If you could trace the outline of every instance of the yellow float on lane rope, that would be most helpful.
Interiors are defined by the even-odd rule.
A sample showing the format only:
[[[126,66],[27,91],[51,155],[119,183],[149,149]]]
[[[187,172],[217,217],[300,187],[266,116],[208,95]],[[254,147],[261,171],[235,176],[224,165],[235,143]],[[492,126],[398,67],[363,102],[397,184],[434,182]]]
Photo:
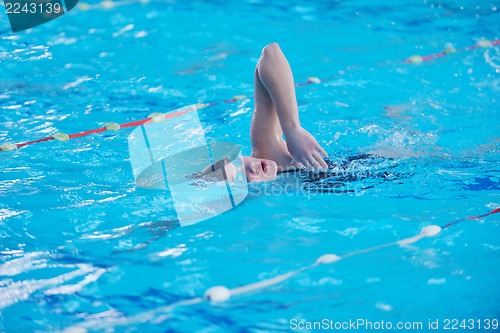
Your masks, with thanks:
[[[62,132],[58,132],[51,136],[54,138],[54,139],[59,141],[64,142],[68,141],[70,138],[68,134]]]
[[[5,144],[0,145],[0,151],[10,151],[14,150],[18,148],[17,145],[16,145],[12,143],[3,143]]]
[[[419,55],[414,55],[410,57],[409,56],[408,61],[411,63],[422,63],[423,61],[423,57]]]
[[[445,48],[443,52],[446,54],[450,54],[455,53],[458,51],[455,48],[450,46],[450,47]]]
[[[321,82],[321,80],[319,78],[315,77],[309,77],[307,80],[307,82],[318,84],[322,83]]]
[[[109,122],[104,125],[107,131],[116,131],[120,130],[121,127],[120,124],[119,124],[115,122]]]
[[[101,1],[100,6],[105,9],[110,9],[114,7],[115,7],[115,3],[113,1],[109,1],[107,0],[102,2]]]
[[[487,48],[493,47],[493,43],[490,40],[486,39],[483,39],[479,40],[476,44],[477,46]]]
[[[203,103],[196,103],[195,106],[197,110],[200,110],[207,107],[207,104]]]
[[[154,122],[161,122],[165,120],[165,115],[162,113],[153,113],[148,117]]]
[[[236,101],[243,100],[247,98],[247,96],[245,95],[237,95],[233,97],[233,100]]]

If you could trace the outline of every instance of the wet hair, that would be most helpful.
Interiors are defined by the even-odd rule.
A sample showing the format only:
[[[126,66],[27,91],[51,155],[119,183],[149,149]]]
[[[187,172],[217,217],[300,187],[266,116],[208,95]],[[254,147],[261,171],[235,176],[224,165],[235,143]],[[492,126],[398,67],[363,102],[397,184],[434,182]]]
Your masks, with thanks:
[[[225,166],[231,163],[229,159],[225,158],[212,163],[202,171],[204,175],[208,175],[209,174],[214,173],[218,170],[221,170],[223,175],[223,180],[227,179],[227,175],[226,173]],[[206,170],[208,169],[209,171]]]
[[[317,172],[312,172],[305,169],[297,169],[285,170],[280,174],[294,174],[302,180],[304,189],[312,193],[350,193],[357,191],[349,188],[359,185],[358,190],[366,190],[374,187],[374,184],[381,183],[385,181],[392,181],[411,176],[411,174],[406,174],[399,171],[397,167],[399,163],[393,159],[387,158],[372,154],[360,154],[351,156],[337,157],[334,160],[326,158],[324,159],[328,166],[328,170]]]
[[[197,180],[201,179],[208,182],[217,182],[223,180],[227,180],[227,176],[225,166],[231,163],[228,158],[224,158],[210,164],[204,168],[201,172],[197,172],[192,174],[187,177],[193,180]],[[217,177],[220,174],[215,172],[221,170],[222,174],[222,178]]]

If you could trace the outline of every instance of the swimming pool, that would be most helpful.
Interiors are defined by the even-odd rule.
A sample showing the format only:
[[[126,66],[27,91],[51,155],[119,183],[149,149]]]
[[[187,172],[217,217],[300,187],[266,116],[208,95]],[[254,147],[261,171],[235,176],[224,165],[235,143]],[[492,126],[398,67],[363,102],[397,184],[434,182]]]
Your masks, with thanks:
[[[301,191],[276,194],[261,185],[251,186],[248,198],[232,211],[191,226],[172,229],[168,221],[175,218],[170,197],[164,191],[149,191],[135,187],[127,149],[129,129],[86,136],[66,142],[43,142],[0,154],[0,332],[56,331],[233,332],[312,331],[306,324],[325,319],[341,322],[363,319],[373,322],[423,322],[422,331],[430,331],[429,323],[438,320],[442,331],[447,320],[474,320],[474,330],[499,316],[499,215],[463,221],[441,231],[439,235],[404,246],[389,246],[300,272],[278,284],[217,303],[178,304],[202,296],[211,286],[239,287],[288,273],[314,263],[318,257],[328,253],[340,256],[415,236],[426,226],[439,225],[488,212],[500,206],[498,101],[500,89],[500,52],[498,47],[464,49],[484,39],[495,40],[500,36],[499,13],[493,1],[429,1],[387,2],[383,5],[361,0],[348,2],[264,1],[121,2],[119,6],[81,6],[60,18],[25,33],[11,34],[6,16],[2,14],[0,54],[2,73],[0,100],[0,143],[36,140],[56,132],[77,133],[112,122],[126,123],[195,103],[211,103],[230,100],[237,95],[253,95],[253,69],[264,44],[278,41],[290,61],[297,83],[316,76],[324,82],[297,87],[301,121],[334,158],[372,152],[386,156],[397,177],[384,181],[374,177],[358,181],[366,190],[343,194],[317,194]],[[198,111],[208,140],[238,142],[247,155],[250,147],[249,128],[253,100],[247,97],[230,103],[220,103]],[[418,64],[404,62],[409,56],[436,54],[452,46],[458,51]]]

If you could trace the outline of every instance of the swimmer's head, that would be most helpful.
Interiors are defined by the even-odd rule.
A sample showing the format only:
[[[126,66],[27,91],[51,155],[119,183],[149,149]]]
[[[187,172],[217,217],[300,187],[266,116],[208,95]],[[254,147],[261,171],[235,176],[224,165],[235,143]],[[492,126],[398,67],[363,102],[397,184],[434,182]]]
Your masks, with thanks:
[[[244,169],[248,182],[262,182],[274,180],[276,177],[278,169],[276,162],[268,159],[263,159],[246,156],[240,156],[243,166],[240,168]],[[223,177],[230,181],[234,181],[238,173],[239,169],[234,163],[232,163],[227,159],[222,159],[206,167],[202,172],[203,175],[216,174],[214,172],[223,168]]]
[[[242,156],[241,158],[243,162],[248,182],[261,182],[270,181],[276,179],[278,168],[277,164],[275,161],[267,159],[263,159],[247,156]]]

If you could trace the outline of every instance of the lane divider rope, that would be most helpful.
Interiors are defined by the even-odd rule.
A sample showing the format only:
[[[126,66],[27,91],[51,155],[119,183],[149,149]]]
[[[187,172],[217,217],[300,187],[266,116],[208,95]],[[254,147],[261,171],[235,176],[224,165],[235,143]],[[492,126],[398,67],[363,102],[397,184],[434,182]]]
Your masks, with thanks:
[[[0,152],[12,151],[22,147],[48,141],[56,140],[62,142],[70,141],[68,140],[108,131],[117,131],[122,128],[139,126],[155,119],[159,120],[163,120],[183,114],[183,113],[156,114],[152,114],[148,118],[121,124],[111,122],[106,124],[102,128],[93,129],[73,134],[68,134],[61,132],[56,133],[51,136],[31,141],[16,143],[7,142],[0,145]],[[423,62],[428,61],[454,53],[459,51],[452,47],[447,47],[445,50],[439,53],[424,56],[418,55],[414,55],[403,61],[402,64],[419,64]],[[350,71],[361,68],[358,66],[349,66],[343,70],[322,79],[315,77],[310,77],[304,82],[294,84],[298,87],[305,86],[312,84],[320,84],[328,81],[343,74],[347,71]],[[245,95],[237,95],[232,98],[220,101],[216,101],[207,103],[200,103],[196,104],[197,110],[221,104],[228,104],[250,98]],[[500,45],[500,40],[495,40],[491,41],[486,39],[482,39],[475,44],[461,49],[460,51],[468,51],[480,48],[491,48]]]
[[[312,263],[288,272],[266,279],[230,289],[225,286],[220,285],[211,287],[206,290],[203,295],[182,300],[128,317],[109,318],[104,323],[100,320],[83,322],[67,329],[63,332],[75,332],[84,328],[101,329],[103,324],[107,327],[112,326],[126,325],[141,322],[148,322],[152,321],[157,323],[170,318],[167,314],[172,312],[176,308],[200,304],[205,302],[215,305],[220,304],[229,300],[233,297],[259,291],[280,284],[305,271],[313,269],[323,265],[328,265],[359,255],[396,245],[403,247],[417,242],[424,238],[433,237],[437,236],[446,228],[467,220],[477,220],[500,212],[500,206],[485,214],[474,216],[469,216],[446,224],[442,226],[434,225],[430,225],[423,228],[419,233],[414,236],[388,243],[340,255],[330,253],[324,254],[319,257]]]
[[[407,238],[394,242],[383,244],[369,248],[348,253],[341,256],[334,254],[324,254],[318,258],[315,262],[309,265],[281,275],[244,286],[231,289],[229,289],[224,286],[216,286],[208,289],[204,294],[203,298],[209,301],[218,302],[226,301],[232,296],[254,291],[272,286],[280,283],[305,270],[308,270],[324,264],[329,264],[355,256],[395,245],[404,246],[415,243],[424,238],[437,236],[442,230],[466,220],[476,220],[493,214],[500,213],[500,207],[492,210],[485,214],[474,216],[470,216],[448,223],[444,226],[430,225],[423,228],[420,233],[412,237]]]

